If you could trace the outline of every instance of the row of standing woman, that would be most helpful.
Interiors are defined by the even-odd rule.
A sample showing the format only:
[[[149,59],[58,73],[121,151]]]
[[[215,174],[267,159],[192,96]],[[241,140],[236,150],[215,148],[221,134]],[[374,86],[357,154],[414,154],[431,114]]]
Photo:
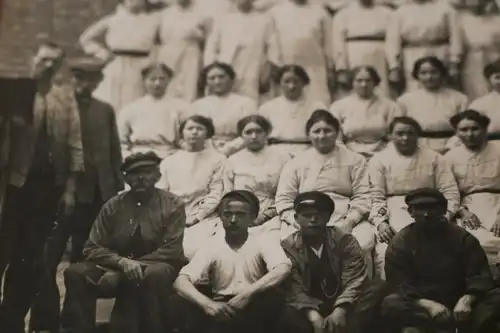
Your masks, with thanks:
[[[305,125],[305,131],[313,146],[292,158],[275,146],[266,144],[273,127],[267,119],[259,115],[248,116],[238,122],[238,131],[247,148],[227,158],[212,148],[205,148],[205,140],[213,135],[214,127],[210,119],[197,115],[189,117],[181,126],[186,148],[164,159],[160,168],[163,176],[157,186],[181,196],[186,201],[187,217],[184,245],[188,257],[192,256],[203,241],[220,232],[220,222],[215,216],[215,210],[222,194],[235,188],[253,191],[261,202],[261,211],[250,231],[271,233],[282,238],[298,228],[294,219],[293,202],[298,193],[316,190],[327,194],[336,202],[336,210],[329,222],[355,236],[363,249],[368,263],[373,263],[373,249],[375,248],[376,273],[383,277],[383,259],[387,244],[395,233],[412,222],[404,202],[404,196],[417,187],[439,188],[448,201],[448,219],[462,225],[478,238],[485,249],[493,270],[500,259],[500,151],[497,144],[487,140],[488,117],[470,109],[453,116],[450,121],[461,143],[443,155],[418,144],[422,130],[417,121],[407,116],[394,117],[389,127],[389,144],[368,161],[361,155],[353,152],[337,142],[341,130],[339,120],[326,110],[315,110]]]
[[[105,17],[87,29],[79,39],[85,51],[108,62],[103,83],[95,94],[118,110],[144,94],[139,71],[151,58],[167,64],[175,73],[167,94],[190,103],[205,92],[198,84],[201,68],[215,61],[231,64],[237,73],[233,90],[260,104],[276,96],[277,90],[271,79],[276,68],[285,64],[298,64],[308,72],[311,81],[306,93],[313,100],[328,104],[350,92],[348,71],[357,66],[370,65],[376,69],[382,79],[377,91],[383,96],[396,98],[401,92],[415,90],[419,85],[411,74],[415,61],[423,56],[436,56],[445,64],[455,85],[461,86],[470,99],[474,99],[487,93],[487,83],[480,74],[484,65],[500,57],[500,17],[493,1],[481,0],[459,12],[445,0],[413,0],[404,2],[395,11],[386,6],[374,4],[372,0],[359,0],[340,10],[331,18],[323,7],[308,0],[284,0],[262,13],[253,9],[254,0],[237,0],[234,9],[210,16],[197,8],[192,0],[178,0],[161,12],[148,10],[147,0],[124,0],[115,12]]]

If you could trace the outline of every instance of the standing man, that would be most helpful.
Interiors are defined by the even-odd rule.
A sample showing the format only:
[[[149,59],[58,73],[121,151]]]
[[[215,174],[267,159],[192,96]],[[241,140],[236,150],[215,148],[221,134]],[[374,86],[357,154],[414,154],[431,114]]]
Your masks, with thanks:
[[[174,286],[178,294],[170,299],[167,311],[171,324],[184,333],[206,332],[211,333],[274,333],[283,307],[282,297],[275,288],[289,275],[291,267],[290,262],[281,248],[278,240],[267,235],[250,235],[248,229],[257,217],[259,210],[259,201],[253,193],[244,190],[230,191],[221,200],[218,213],[222,221],[225,232],[217,235],[196,253],[192,260],[180,272]],[[196,288],[201,282],[207,282],[207,277],[212,287],[213,294],[207,296]]]
[[[439,190],[430,188],[420,188],[409,193],[405,198],[409,211],[415,222],[404,228],[394,236],[386,253],[385,269],[387,282],[393,293],[386,297],[381,306],[382,314],[388,327],[392,327],[396,333],[446,332],[465,332],[486,333],[499,332],[500,292],[494,289],[494,284],[486,256],[478,240],[464,229],[447,221],[445,217],[447,210],[447,201]]]
[[[54,86],[52,80],[63,59],[63,50],[53,43],[42,44],[33,60],[33,76],[37,82],[33,123],[18,123],[12,131],[11,151],[9,158],[9,185],[6,191],[4,215],[0,231],[0,271],[2,276],[8,264],[5,275],[3,300],[0,311],[0,331],[7,333],[24,333],[24,319],[39,289],[43,270],[43,249],[45,241],[59,212],[59,217],[68,216],[72,213],[75,201],[76,173],[83,170],[83,159],[78,110],[72,93],[61,87]]]
[[[62,332],[94,333],[95,329],[96,303],[97,298],[104,293],[117,296],[110,323],[112,332],[129,333],[164,333],[163,311],[163,302],[167,299],[179,270],[186,262],[182,246],[185,224],[185,207],[181,198],[154,187],[160,178],[159,164],[161,160],[154,152],[131,154],[125,160],[122,167],[126,183],[130,186],[130,190],[113,197],[104,205],[97,218],[84,249],[84,261],[71,265],[65,272],[66,297],[62,313]]]
[[[101,61],[90,57],[83,57],[70,60],[69,65],[73,75],[74,96],[77,103],[80,118],[84,156],[84,171],[77,174],[76,183],[76,204],[74,212],[69,218],[61,218],[47,241],[45,252],[46,281],[31,310],[31,316],[30,331],[57,333],[60,326],[60,297],[56,279],[57,268],[65,249],[70,236],[72,240],[70,260],[73,264],[83,259],[82,251],[92,226],[103,204],[123,189],[123,181],[120,169],[122,161],[120,145],[114,111],[111,106],[92,97],[93,92],[101,81],[103,76],[101,72],[104,65]]]
[[[326,194],[316,191],[300,193],[294,201],[295,218],[301,229],[282,241],[282,246],[293,264],[292,277],[285,286],[287,294],[287,310],[283,316],[285,328],[284,332],[295,332],[299,333],[320,332],[329,333],[364,332],[355,328],[364,325],[370,327],[369,323],[361,322],[365,319],[356,308],[362,296],[369,296],[363,292],[368,285],[367,268],[361,248],[354,236],[346,234],[336,227],[326,227],[335,209],[334,201]],[[369,304],[365,300],[362,304]]]

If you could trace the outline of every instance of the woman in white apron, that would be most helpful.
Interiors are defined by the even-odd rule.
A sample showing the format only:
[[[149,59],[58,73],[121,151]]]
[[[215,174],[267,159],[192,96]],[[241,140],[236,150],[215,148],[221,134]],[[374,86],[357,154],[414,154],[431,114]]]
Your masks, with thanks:
[[[180,141],[179,128],[181,120],[188,113],[189,104],[179,99],[166,96],[165,92],[168,86],[170,80],[174,74],[170,68],[162,64],[152,64],[142,71],[143,80],[147,95],[131,103],[120,112],[118,119],[118,129],[122,146],[122,153],[124,157],[134,153],[153,151],[162,159],[166,158],[178,150],[180,146]]]
[[[174,70],[175,75],[167,90],[167,95],[178,98],[190,103],[196,99],[198,95],[198,78],[202,68],[202,48],[208,34],[210,27],[210,19],[207,14],[196,9],[195,0],[175,0],[175,3],[163,11],[161,15],[160,34],[160,44],[158,59]]]
[[[336,145],[337,137],[340,131],[340,122],[326,110],[317,110],[311,116],[305,126],[313,147],[297,156],[285,165],[281,174],[276,196],[276,207],[282,222],[282,236],[285,237],[296,230],[298,226],[294,217],[293,203],[296,196],[300,193],[308,191],[320,191],[329,195],[335,201],[335,211],[332,216],[329,224],[337,227],[348,233],[352,233],[360,244],[368,263],[373,264],[372,251],[375,245],[375,231],[367,219],[370,208],[370,189],[366,172],[367,163],[364,157],[347,149],[342,145]]]
[[[237,122],[244,117],[253,114],[257,112],[257,103],[248,97],[231,92],[237,75],[229,64],[215,62],[205,68],[200,78],[206,83],[208,94],[207,96],[197,100],[192,104],[190,113],[204,116],[212,119],[215,127],[215,133],[211,141],[210,145],[228,157],[243,148],[243,140],[239,137],[237,129]]]
[[[497,6],[488,0],[479,0],[473,5],[466,5],[464,10],[460,11],[461,24],[463,31],[465,46],[465,52],[462,67],[463,65],[461,84],[464,92],[471,101],[487,94],[489,90],[488,82],[483,75],[483,68],[488,64],[500,58],[500,16]]]
[[[150,63],[154,46],[157,39],[160,20],[158,13],[150,10],[147,0],[123,0],[117,8],[116,12],[101,19],[89,27],[80,37],[80,44],[85,52],[108,62],[104,70],[104,79],[94,93],[95,97],[109,103],[118,112],[129,103],[143,96],[144,92],[141,77],[141,70]]]
[[[310,78],[310,82],[305,95],[313,101],[319,101],[327,105],[331,104],[331,97],[329,89],[329,81],[333,69],[332,48],[332,23],[329,15],[322,5],[314,4],[309,0],[284,0],[283,2],[274,6],[269,12],[277,32],[277,38],[275,39],[278,44],[276,48],[279,52],[281,61],[278,65],[293,64],[302,66],[307,72]]]
[[[285,65],[278,70],[277,78],[282,95],[262,105],[259,110],[259,114],[267,118],[273,126],[272,132],[270,134],[270,143],[277,146],[279,150],[288,154],[293,157],[311,147],[304,129],[305,123],[314,111],[320,109],[325,109],[326,105],[321,102],[308,99],[304,92],[304,88],[309,85],[310,81],[309,76],[302,66],[294,65]]]
[[[282,169],[289,158],[288,154],[281,151],[275,146],[267,146],[267,140],[268,136],[272,129],[271,123],[265,118],[259,115],[252,115],[244,118],[238,122],[238,131],[245,142],[246,148],[228,158],[225,168],[224,189],[226,193],[233,190],[248,190],[255,194],[259,200],[260,204],[260,211],[256,220],[249,230],[252,233],[263,233],[276,232],[278,237],[281,224],[275,205],[275,197],[279,179]]]
[[[204,64],[208,65],[216,61],[230,64],[236,72],[236,80],[233,88],[234,92],[250,98],[259,104],[261,100],[260,91],[264,92],[264,86],[270,87],[271,71],[279,62],[279,55],[277,46],[275,30],[269,16],[252,8],[252,0],[238,0],[234,11],[224,14],[215,21],[214,27],[207,40],[204,53]]]
[[[459,66],[463,53],[463,43],[458,12],[445,0],[408,0],[399,6],[392,17],[392,21],[387,29],[386,44],[386,52],[389,69],[389,80],[396,83],[405,82],[407,92],[419,88],[419,82],[411,75],[416,61],[422,57],[435,56],[445,63],[451,77],[455,83],[459,81]]]
[[[214,150],[205,148],[205,141],[213,135],[214,129],[212,121],[202,116],[195,115],[190,117],[181,124],[181,133],[183,141],[183,149],[163,160],[160,166],[162,177],[156,187],[169,191],[182,198],[186,207],[186,228],[184,234],[184,250],[187,258],[191,259],[200,246],[216,233],[219,220],[216,214],[216,209],[223,194],[223,167],[226,160],[225,156]]]
[[[389,7],[376,4],[374,0],[358,0],[338,12],[334,17],[333,33],[334,39],[334,52],[333,57],[337,74],[337,82],[343,86],[349,87],[350,79],[348,73],[354,68],[360,66],[371,66],[376,70],[380,77],[380,83],[377,88],[377,92],[380,96],[387,97],[391,97],[387,76],[387,66],[385,54],[385,38],[388,25],[391,19],[393,12]]]
[[[387,135],[389,125],[396,116],[402,115],[401,107],[395,102],[375,93],[375,89],[382,80],[375,69],[369,66],[361,66],[353,69],[351,73],[353,90],[350,95],[340,100],[333,103],[330,108],[330,112],[340,121],[342,132],[339,137],[341,141],[348,148],[364,156],[369,159],[377,152],[386,147],[387,143]]]
[[[381,278],[385,278],[384,267],[387,245],[394,234],[413,222],[413,220],[407,211],[407,207],[404,200],[406,194],[417,188],[427,187],[439,189],[448,201],[448,211],[447,218],[452,219],[458,210],[459,202],[459,193],[457,185],[447,161],[439,154],[427,148],[418,145],[421,127],[413,118],[405,117],[397,117],[392,122],[389,129],[390,142],[387,148],[373,156],[369,163],[368,172],[371,189],[371,206],[370,221],[377,227],[378,235],[378,243],[376,247],[376,259],[377,273]]]
[[[451,122],[456,130],[457,135],[463,144],[449,151],[445,156],[450,163],[461,193],[461,204],[458,218],[458,222],[479,240],[487,255],[490,265],[493,269],[500,261],[500,145],[496,142],[487,142],[487,128],[489,124],[489,118],[473,110],[467,110],[452,118]]]
[[[431,56],[422,58],[416,61],[413,69],[412,76],[421,83],[421,87],[415,90],[406,93],[397,100],[402,108],[405,115],[413,118],[421,125],[422,131],[419,144],[441,153],[448,151],[448,141],[455,134],[449,122],[450,117],[466,109],[469,101],[465,95],[447,86],[448,72],[443,62],[436,57]]]

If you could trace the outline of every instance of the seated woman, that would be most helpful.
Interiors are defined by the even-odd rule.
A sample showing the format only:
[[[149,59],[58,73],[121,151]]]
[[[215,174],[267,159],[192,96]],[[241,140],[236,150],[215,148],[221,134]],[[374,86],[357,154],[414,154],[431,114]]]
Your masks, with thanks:
[[[458,222],[478,239],[486,252],[491,267],[500,262],[500,152],[498,142],[487,142],[487,129],[490,122],[489,118],[474,110],[467,110],[451,118],[450,122],[456,130],[457,136],[464,145],[451,149],[444,157],[451,163],[451,167],[459,186],[461,197],[461,204]]]
[[[223,63],[216,62],[209,65],[204,69],[200,79],[207,85],[209,95],[194,102],[191,107],[191,114],[195,114],[204,116],[213,120],[215,128],[215,132],[211,143],[213,147],[225,155],[229,156],[243,148],[243,141],[238,134],[236,125],[239,120],[248,115],[255,114],[257,110],[257,104],[250,98],[232,92],[233,87],[236,77],[235,71],[230,65]]]
[[[278,70],[277,79],[282,95],[262,105],[259,110],[259,114],[267,118],[273,125],[273,130],[271,134],[270,142],[279,146],[282,151],[289,153],[292,157],[302,152],[310,147],[309,141],[307,137],[304,133],[304,125],[314,110],[327,108],[323,103],[306,98],[304,87],[310,83],[310,79],[307,73],[301,66],[295,65],[285,65]]]
[[[469,108],[477,111],[489,117],[490,119],[490,123],[487,130],[488,134],[490,140],[500,140],[500,114],[499,110],[500,100],[500,59],[492,63],[491,63],[484,67],[484,76],[490,85],[491,91],[490,93],[473,101],[470,105]]]
[[[447,87],[446,83],[448,77],[447,70],[443,62],[437,58],[432,56],[422,58],[415,62],[412,75],[423,85],[419,89],[406,93],[398,99],[398,103],[402,106],[404,115],[414,118],[420,125],[423,131],[420,140],[421,145],[442,153],[448,150],[446,146],[448,141],[454,134],[453,130],[449,122],[450,117],[466,109],[468,102],[467,97],[463,94]]]
[[[231,156],[227,161],[225,169],[224,188],[225,192],[236,190],[248,190],[255,194],[259,200],[260,204],[260,211],[257,218],[249,230],[251,233],[266,232],[280,229],[281,225],[274,203],[279,178],[283,167],[290,157],[275,147],[271,147],[267,146],[267,138],[272,129],[271,123],[265,118],[259,115],[251,115],[240,120],[237,125],[239,132],[245,143],[246,149],[239,152]]]
[[[199,247],[210,237],[215,234],[218,223],[215,212],[223,193],[223,166],[225,162],[225,156],[214,150],[205,148],[205,141],[211,138],[214,132],[214,127],[211,120],[202,116],[194,115],[181,123],[180,129],[183,142],[183,149],[163,160],[160,166],[162,177],[156,186],[178,195],[182,198],[186,206],[186,227],[184,235],[184,249],[186,257],[190,259]]]
[[[351,76],[353,80],[353,92],[348,96],[333,103],[330,108],[330,112],[340,121],[342,130],[341,140],[345,143],[346,147],[370,159],[374,153],[383,149],[387,144],[387,139],[388,127],[394,117],[401,115],[401,108],[397,103],[387,98],[379,96],[375,93],[375,88],[380,84],[381,80],[379,75],[373,67],[369,66],[361,66],[353,69]]]
[[[142,70],[142,75],[147,95],[133,102],[127,106],[119,113],[118,120],[118,128],[124,157],[128,156],[134,153],[152,151],[156,153],[160,158],[164,159],[179,149],[179,125],[182,114],[187,112],[189,105],[185,102],[179,99],[166,96],[166,90],[171,79],[174,74],[172,70],[167,66],[160,63],[150,65]]]
[[[395,234],[413,221],[407,210],[404,199],[407,194],[416,188],[427,187],[439,189],[448,201],[448,212],[447,216],[449,220],[456,215],[459,204],[459,193],[457,184],[445,159],[439,153],[424,147],[419,147],[418,142],[422,127],[412,118],[406,117],[396,117],[390,125],[389,130],[390,143],[387,148],[373,156],[368,165],[368,173],[371,190],[372,206],[369,220],[378,228],[378,243],[376,249],[376,257],[377,273],[385,279],[384,267],[387,245]]]
[[[297,194],[308,191],[318,191],[326,193],[335,201],[335,211],[330,220],[329,225],[334,225],[355,236],[364,252],[368,263],[372,263],[372,250],[375,245],[375,232],[372,226],[366,219],[370,209],[370,194],[367,174],[366,173],[367,163],[364,157],[346,148],[342,145],[337,147],[336,143],[340,128],[340,122],[326,110],[316,110],[306,123],[306,132],[312,143],[313,147],[297,156],[286,164],[281,174],[276,196],[276,207],[283,224],[282,231],[284,238],[299,228],[294,216],[293,203]]]

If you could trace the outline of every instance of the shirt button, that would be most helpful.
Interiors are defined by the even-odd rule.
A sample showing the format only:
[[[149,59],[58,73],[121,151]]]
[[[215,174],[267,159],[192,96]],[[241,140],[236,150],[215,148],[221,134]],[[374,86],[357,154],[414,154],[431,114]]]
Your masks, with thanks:
[[[140,208],[141,204],[140,201],[139,203],[138,201],[137,206],[139,206]]]

